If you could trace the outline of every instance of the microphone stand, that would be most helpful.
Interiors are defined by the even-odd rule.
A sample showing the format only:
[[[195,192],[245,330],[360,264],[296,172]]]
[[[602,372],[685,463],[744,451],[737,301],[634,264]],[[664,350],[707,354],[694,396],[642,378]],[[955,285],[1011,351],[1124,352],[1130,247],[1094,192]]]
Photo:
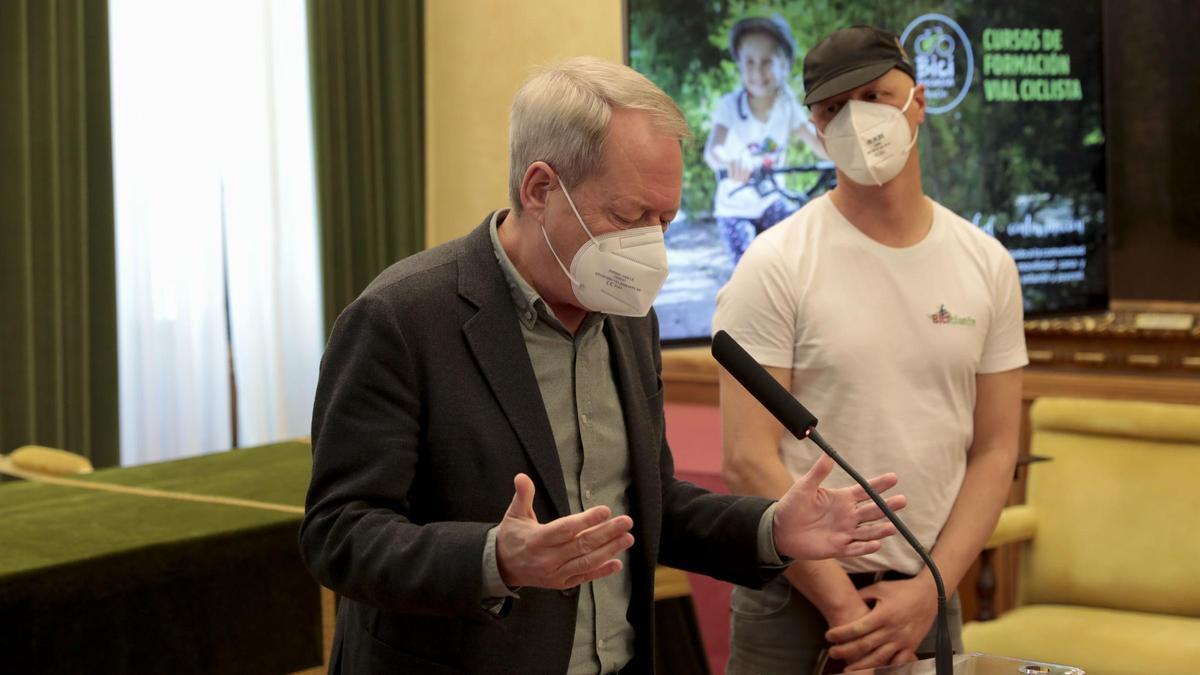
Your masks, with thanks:
[[[804,436],[813,442],[860,485],[908,543],[918,554],[932,574],[937,589],[937,611],[935,641],[935,675],[953,675],[952,652],[946,610],[947,601],[943,580],[937,567],[928,553],[899,517],[889,508],[883,499],[855,469],[838,454],[823,438],[815,427],[810,426],[804,432]]]

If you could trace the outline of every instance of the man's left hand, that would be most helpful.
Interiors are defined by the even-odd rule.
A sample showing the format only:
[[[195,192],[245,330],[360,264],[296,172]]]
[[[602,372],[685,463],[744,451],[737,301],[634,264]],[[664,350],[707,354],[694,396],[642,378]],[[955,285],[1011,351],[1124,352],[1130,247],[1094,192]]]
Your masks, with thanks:
[[[826,639],[834,645],[830,650],[830,655],[847,663],[847,670],[856,670],[916,660],[915,651],[933,625],[937,612],[936,591],[931,577],[924,575],[911,579],[880,582],[859,590],[860,596],[873,608],[867,615],[847,624],[831,628],[826,634]]]
[[[896,529],[890,522],[880,520],[884,514],[869,498],[861,485],[831,490],[820,486],[832,471],[835,462],[823,454],[806,475],[800,478],[779,501],[774,514],[774,536],[776,549],[780,555],[798,559],[844,558],[865,555],[880,550],[879,540],[896,533]],[[867,481],[880,494],[897,484],[896,474],[883,474]],[[887,497],[886,503],[893,511],[905,507],[906,498],[902,495]]]

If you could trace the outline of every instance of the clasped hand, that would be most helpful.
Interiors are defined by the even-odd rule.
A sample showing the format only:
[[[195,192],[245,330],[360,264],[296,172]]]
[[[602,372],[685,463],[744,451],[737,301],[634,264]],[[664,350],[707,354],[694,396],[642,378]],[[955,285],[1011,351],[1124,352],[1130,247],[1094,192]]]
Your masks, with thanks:
[[[829,629],[825,638],[834,645],[830,650],[830,655],[847,663],[847,671],[909,662],[916,659],[916,650],[932,626],[937,613],[936,591],[931,576],[921,575],[912,579],[880,582],[860,590],[859,595],[870,608],[869,612],[856,620]]]

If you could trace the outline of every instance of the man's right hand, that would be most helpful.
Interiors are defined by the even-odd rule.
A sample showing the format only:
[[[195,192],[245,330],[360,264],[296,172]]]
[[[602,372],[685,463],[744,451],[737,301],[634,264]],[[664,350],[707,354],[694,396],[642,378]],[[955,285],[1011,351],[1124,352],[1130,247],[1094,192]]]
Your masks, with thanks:
[[[737,158],[729,163],[726,170],[729,178],[738,183],[747,183],[753,172],[752,167],[748,166],[741,158]]]
[[[606,506],[599,506],[543,524],[539,523],[533,510],[535,489],[531,479],[523,473],[514,478],[515,496],[498,528],[496,542],[496,557],[502,580],[509,588],[524,587],[566,589],[619,572],[622,568],[622,562],[614,556],[633,545],[634,539],[630,532],[634,522],[627,516],[611,517],[611,510]]]

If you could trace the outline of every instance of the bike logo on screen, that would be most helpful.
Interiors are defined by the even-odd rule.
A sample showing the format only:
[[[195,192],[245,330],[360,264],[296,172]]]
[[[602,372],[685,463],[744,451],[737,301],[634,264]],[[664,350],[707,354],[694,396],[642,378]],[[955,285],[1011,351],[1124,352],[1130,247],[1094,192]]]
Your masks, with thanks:
[[[908,24],[901,36],[902,45],[912,54],[917,77],[917,83],[925,86],[928,113],[942,114],[950,111],[960,104],[970,87],[973,78],[974,60],[970,43],[964,31],[953,19],[941,14],[930,13],[920,16]]]

